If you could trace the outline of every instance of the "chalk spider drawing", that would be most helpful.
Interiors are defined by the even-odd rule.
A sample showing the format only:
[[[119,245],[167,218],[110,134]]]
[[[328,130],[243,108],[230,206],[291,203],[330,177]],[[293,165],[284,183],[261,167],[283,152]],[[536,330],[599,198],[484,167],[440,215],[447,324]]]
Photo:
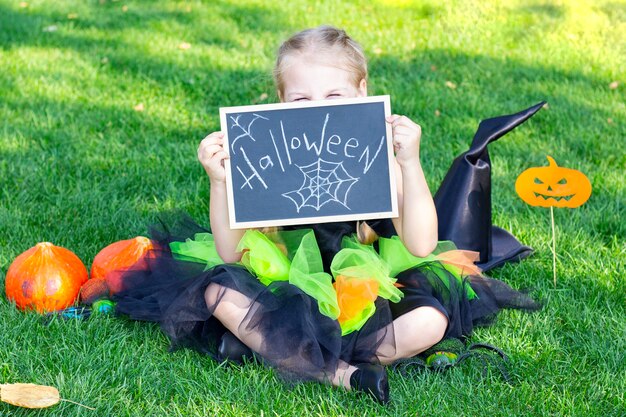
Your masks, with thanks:
[[[329,162],[319,159],[315,162],[305,166],[297,166],[304,176],[304,180],[299,189],[281,194],[290,200],[295,204],[298,214],[303,207],[310,207],[318,211],[325,205],[332,202],[338,203],[350,209],[347,204],[348,195],[351,188],[359,179],[351,176],[343,167],[342,162],[338,163]]]

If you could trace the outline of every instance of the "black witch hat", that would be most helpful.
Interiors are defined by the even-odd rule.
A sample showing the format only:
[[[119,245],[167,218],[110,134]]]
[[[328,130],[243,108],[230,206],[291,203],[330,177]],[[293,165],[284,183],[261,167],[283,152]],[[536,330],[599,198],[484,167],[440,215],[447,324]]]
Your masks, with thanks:
[[[507,262],[520,260],[530,255],[534,249],[523,245],[508,231],[492,225],[491,194],[491,165],[487,145],[498,139],[534,115],[546,102],[542,102],[516,114],[496,117],[481,121],[469,150],[455,159],[434,197],[438,218],[439,240],[452,240],[458,248],[480,252],[480,259],[477,264],[484,272]]]

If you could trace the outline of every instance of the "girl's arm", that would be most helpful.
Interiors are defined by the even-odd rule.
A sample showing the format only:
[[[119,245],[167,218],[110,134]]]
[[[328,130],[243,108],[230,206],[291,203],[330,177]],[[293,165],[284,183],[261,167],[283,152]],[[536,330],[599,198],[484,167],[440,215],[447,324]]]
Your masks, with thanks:
[[[229,263],[236,262],[241,259],[241,253],[236,251],[236,248],[246,230],[231,229],[229,225],[229,215],[227,201],[224,161],[228,156],[223,147],[223,138],[224,134],[221,132],[214,132],[207,136],[201,143],[198,149],[198,158],[210,178],[210,222],[212,231],[215,241],[217,252],[224,262]]]
[[[388,122],[392,124],[394,149],[396,153],[396,174],[397,180],[399,217],[392,220],[395,228],[400,238],[411,253],[416,256],[427,256],[436,247],[438,238],[438,227],[435,206],[420,163],[419,147],[421,136],[421,127],[404,116],[392,115],[387,118]]]

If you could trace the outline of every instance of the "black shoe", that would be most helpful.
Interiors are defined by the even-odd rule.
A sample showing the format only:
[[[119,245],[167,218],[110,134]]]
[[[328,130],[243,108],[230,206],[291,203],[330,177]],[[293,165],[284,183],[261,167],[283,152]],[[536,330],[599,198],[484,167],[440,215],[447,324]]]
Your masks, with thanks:
[[[217,350],[217,357],[220,362],[231,361],[239,364],[243,364],[245,359],[251,360],[254,358],[253,351],[242,342],[232,333],[227,331],[222,337]]]
[[[359,365],[355,365],[357,368],[350,377],[350,385],[353,390],[361,391],[366,393],[373,397],[378,402],[382,404],[387,404],[390,400],[388,380],[386,370],[383,366],[371,364],[361,364]]]

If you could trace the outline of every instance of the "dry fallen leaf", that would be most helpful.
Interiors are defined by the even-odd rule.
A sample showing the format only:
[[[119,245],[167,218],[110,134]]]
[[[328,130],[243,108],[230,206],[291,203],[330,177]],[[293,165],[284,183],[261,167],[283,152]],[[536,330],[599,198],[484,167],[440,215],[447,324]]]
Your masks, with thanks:
[[[52,406],[60,402],[60,398],[59,391],[54,387],[30,384],[15,383],[17,384],[0,384],[0,401],[17,406],[28,408],[44,408]]]
[[[145,107],[143,103],[140,103],[135,106],[134,105],[134,110],[139,112],[143,112],[145,109]]]
[[[73,20],[77,19],[78,18],[78,14],[76,13],[69,13],[67,16],[68,19]]]
[[[128,6],[127,5],[123,5],[122,7],[122,11],[125,12],[129,11],[128,10]]]
[[[611,118],[607,118],[608,125],[609,124],[613,124],[613,119]]]
[[[550,107],[548,103],[546,101],[542,107],[545,109],[549,109]]]
[[[373,51],[375,55],[381,55],[383,51],[382,50],[381,48],[377,47],[373,49],[375,50]]]
[[[430,69],[434,72],[434,71],[438,71],[436,70],[438,69],[436,65],[431,65]]]
[[[267,93],[263,93],[258,97],[257,101],[262,101],[267,99],[268,98],[268,94]]]
[[[182,50],[187,50],[191,48],[191,44],[190,44],[186,42],[181,42],[183,43],[179,44],[178,48]]]
[[[457,87],[457,86],[454,82],[448,81],[445,82],[446,87],[450,88],[451,89],[456,89]]]
[[[187,6],[185,9],[186,12],[189,13],[192,11],[192,7],[191,6]]]
[[[618,88],[619,84],[619,82],[618,81],[614,81],[609,84],[609,88],[613,90]]]
[[[435,114],[436,117],[440,117],[441,113],[440,110],[436,109],[434,114]]]
[[[20,2],[19,5],[20,8],[26,8],[30,5],[26,2]]]

